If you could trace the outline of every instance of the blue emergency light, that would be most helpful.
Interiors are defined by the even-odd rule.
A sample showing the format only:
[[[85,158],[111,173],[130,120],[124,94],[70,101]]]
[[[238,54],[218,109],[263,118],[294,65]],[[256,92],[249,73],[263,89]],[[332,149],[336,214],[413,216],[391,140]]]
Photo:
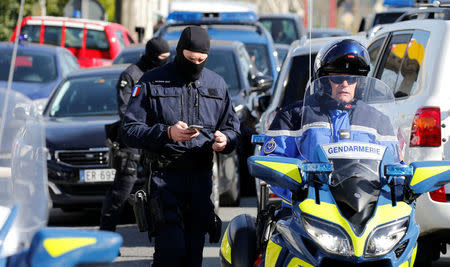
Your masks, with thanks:
[[[397,7],[414,7],[415,3],[415,0],[385,0],[383,4],[384,6]]]
[[[167,24],[189,24],[216,23],[218,24],[223,23],[253,23],[257,21],[258,17],[255,13],[250,11],[246,12],[184,12],[176,11],[169,14],[167,18]]]

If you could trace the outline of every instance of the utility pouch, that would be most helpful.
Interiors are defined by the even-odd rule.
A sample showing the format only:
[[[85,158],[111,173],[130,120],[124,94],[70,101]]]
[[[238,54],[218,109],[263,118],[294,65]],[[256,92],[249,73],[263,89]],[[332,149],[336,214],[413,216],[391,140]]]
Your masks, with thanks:
[[[221,237],[222,227],[222,222],[220,218],[217,214],[214,213],[214,214],[211,220],[210,220],[208,228],[209,240],[210,243],[218,243]]]
[[[111,139],[107,138],[106,141],[106,146],[109,148],[108,153],[108,165],[110,168],[119,169],[121,166],[121,162],[118,162],[118,155],[120,150],[120,146],[118,142],[112,141]]]
[[[140,232],[144,232],[149,230],[149,225],[147,219],[147,196],[144,190],[138,190],[135,194],[131,194],[129,198],[129,201],[133,208],[133,209],[135,216],[137,226]]]

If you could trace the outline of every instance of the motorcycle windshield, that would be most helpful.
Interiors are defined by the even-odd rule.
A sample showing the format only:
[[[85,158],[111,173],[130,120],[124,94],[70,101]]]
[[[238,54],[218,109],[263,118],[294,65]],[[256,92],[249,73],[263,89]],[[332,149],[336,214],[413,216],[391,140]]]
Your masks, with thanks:
[[[301,156],[308,162],[314,162],[318,160],[317,148],[322,149],[327,158],[333,163],[333,170],[329,179],[335,200],[345,203],[357,212],[361,211],[365,205],[373,201],[379,195],[380,177],[380,163],[386,152],[393,163],[401,159],[397,134],[399,128],[396,122],[397,115],[394,96],[391,89],[382,81],[374,78],[362,76],[332,75],[322,77],[313,81],[307,89],[303,103],[301,133],[296,140]]]
[[[46,226],[48,214],[49,203],[47,182],[46,153],[44,139],[44,130],[41,118],[30,99],[17,92],[0,88],[0,234],[0,257],[6,257],[28,248],[34,233],[39,229]]]

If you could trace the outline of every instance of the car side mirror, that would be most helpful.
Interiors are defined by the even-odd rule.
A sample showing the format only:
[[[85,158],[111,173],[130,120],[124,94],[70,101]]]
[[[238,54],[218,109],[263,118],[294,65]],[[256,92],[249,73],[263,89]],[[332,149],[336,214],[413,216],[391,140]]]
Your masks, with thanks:
[[[30,246],[28,258],[31,266],[54,266],[62,264],[69,266],[76,266],[79,264],[87,264],[113,262],[119,253],[119,249],[122,244],[123,240],[120,234],[104,231],[83,230],[51,227],[47,227],[41,229],[34,235]]]
[[[247,161],[248,165],[249,173],[253,176],[265,181],[269,184],[273,186],[279,187],[291,190],[296,190],[305,182],[301,174],[302,161],[300,159],[294,158],[271,156],[250,156]],[[265,144],[268,145],[269,143]]]
[[[421,194],[433,191],[438,189],[444,185],[450,182],[450,161],[418,161],[410,164],[413,169],[413,173],[409,180],[407,183],[414,193]]]
[[[272,87],[273,83],[273,77],[266,75],[257,75],[252,81],[252,86],[255,87],[250,90],[252,92],[256,92],[261,93],[266,91]]]
[[[262,96],[258,96],[258,102],[257,107],[254,107],[260,112],[264,112],[268,107],[270,103],[271,95],[260,95]]]

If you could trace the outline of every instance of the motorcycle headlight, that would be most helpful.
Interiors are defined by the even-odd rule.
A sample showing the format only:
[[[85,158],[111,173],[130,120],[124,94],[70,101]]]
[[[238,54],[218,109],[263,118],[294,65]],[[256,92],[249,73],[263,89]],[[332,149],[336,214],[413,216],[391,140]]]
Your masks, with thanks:
[[[351,244],[349,236],[338,225],[326,222],[322,220],[313,218],[313,217],[303,215],[302,218],[303,225],[305,229],[308,234],[321,248],[330,253],[335,254],[346,256],[354,255],[353,248]]]
[[[398,221],[395,221],[375,228],[369,236],[366,247],[365,253],[365,257],[374,257],[384,255],[391,251],[396,244],[402,239],[406,232],[408,228],[409,222],[409,218],[405,218]]]

